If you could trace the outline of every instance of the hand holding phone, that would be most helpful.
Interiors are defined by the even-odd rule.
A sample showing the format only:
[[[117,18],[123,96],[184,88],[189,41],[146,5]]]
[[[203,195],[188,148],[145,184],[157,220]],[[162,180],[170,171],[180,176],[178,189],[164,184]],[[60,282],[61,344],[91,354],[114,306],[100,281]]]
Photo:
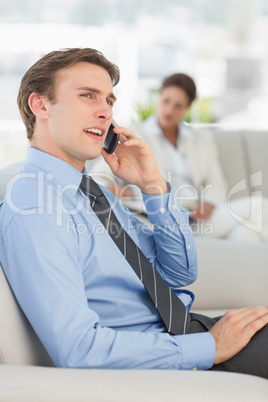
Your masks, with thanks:
[[[119,134],[114,133],[113,128],[115,128],[115,124],[111,123],[103,146],[104,150],[109,154],[113,154],[114,151],[117,145],[119,138]]]

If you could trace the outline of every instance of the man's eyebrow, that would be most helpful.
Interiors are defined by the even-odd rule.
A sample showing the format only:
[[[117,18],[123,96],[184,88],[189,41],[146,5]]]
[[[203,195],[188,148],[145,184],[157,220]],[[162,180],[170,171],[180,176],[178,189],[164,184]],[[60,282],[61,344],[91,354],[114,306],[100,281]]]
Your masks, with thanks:
[[[79,90],[83,90],[99,94],[103,94],[101,93],[103,92],[95,88],[88,87],[86,86],[87,87],[82,87],[76,88]],[[116,99],[116,96],[112,93],[111,93],[106,97],[112,99],[114,100],[115,103]]]

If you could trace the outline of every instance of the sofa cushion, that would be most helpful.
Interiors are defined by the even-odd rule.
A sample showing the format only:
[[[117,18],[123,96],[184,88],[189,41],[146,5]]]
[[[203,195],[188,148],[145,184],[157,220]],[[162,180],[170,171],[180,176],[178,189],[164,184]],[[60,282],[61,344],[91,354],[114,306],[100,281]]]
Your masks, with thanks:
[[[71,402],[75,401],[84,402],[146,402],[150,401],[159,402],[167,401],[210,402],[267,402],[268,388],[268,381],[262,378],[243,374],[208,371],[142,370],[96,370],[34,367],[0,366],[0,402],[10,401],[15,402],[25,401],[30,402]]]
[[[53,366],[53,363],[39,340],[35,334],[27,319],[18,305],[5,277],[3,270],[0,265],[0,349],[0,364],[15,364],[30,365]]]

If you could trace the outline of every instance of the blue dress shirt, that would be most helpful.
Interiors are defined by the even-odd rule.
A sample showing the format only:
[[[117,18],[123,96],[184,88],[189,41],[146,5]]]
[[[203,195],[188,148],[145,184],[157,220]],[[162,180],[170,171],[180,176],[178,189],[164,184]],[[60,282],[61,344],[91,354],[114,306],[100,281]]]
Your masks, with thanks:
[[[210,333],[169,336],[155,307],[143,285],[93,212],[87,197],[79,188],[83,174],[64,161],[30,147],[27,154],[26,162],[17,180],[0,206],[0,262],[19,303],[32,326],[53,360],[56,366],[89,368],[190,369],[194,368],[207,369],[213,365],[215,354],[215,341]],[[177,205],[172,191],[163,195],[143,195],[150,222],[155,226],[153,230],[133,216],[106,188],[102,188],[120,222],[153,265],[190,310],[195,296],[190,291],[178,289],[193,282],[197,275],[196,249],[191,231],[188,225],[188,214]]]

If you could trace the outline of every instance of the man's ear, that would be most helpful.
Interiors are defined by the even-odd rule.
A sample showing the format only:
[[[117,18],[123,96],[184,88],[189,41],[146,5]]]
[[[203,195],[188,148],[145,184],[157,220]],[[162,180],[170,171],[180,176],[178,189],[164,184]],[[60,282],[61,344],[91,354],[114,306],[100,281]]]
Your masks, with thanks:
[[[30,108],[34,115],[41,118],[41,119],[45,119],[49,117],[48,104],[47,98],[36,93],[31,93],[30,97],[29,95],[28,103]]]

